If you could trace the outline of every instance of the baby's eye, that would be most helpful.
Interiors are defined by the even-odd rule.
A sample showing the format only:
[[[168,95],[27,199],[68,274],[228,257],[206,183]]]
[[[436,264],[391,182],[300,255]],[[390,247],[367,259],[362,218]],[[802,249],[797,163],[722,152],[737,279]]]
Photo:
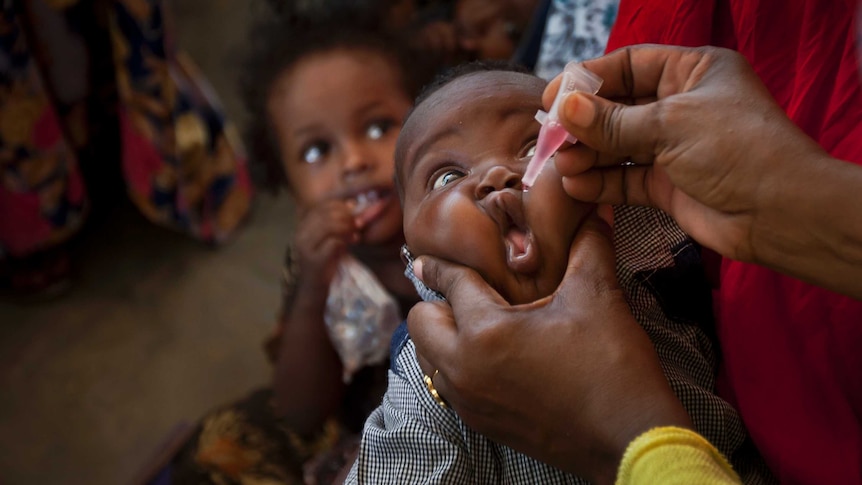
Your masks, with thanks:
[[[301,159],[307,163],[312,164],[316,163],[322,159],[330,151],[330,143],[319,141],[310,144],[301,151]]]
[[[459,171],[455,170],[447,170],[441,174],[434,180],[433,187],[434,190],[441,188],[458,179],[459,178],[463,177],[463,173]]]
[[[520,158],[531,158],[535,155],[536,147],[536,140],[534,139],[525,145],[525,146],[521,151]]]
[[[374,140],[378,140],[384,137],[395,124],[394,120],[383,119],[381,120],[376,120],[370,123],[366,129],[366,135],[369,139]]]

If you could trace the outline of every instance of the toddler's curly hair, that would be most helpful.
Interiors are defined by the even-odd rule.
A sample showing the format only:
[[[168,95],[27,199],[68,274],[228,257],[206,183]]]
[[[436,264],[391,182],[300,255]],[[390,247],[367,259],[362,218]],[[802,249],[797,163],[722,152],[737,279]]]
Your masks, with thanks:
[[[267,111],[267,104],[274,82],[308,56],[339,50],[376,53],[389,60],[401,76],[401,84],[408,98],[413,99],[425,81],[433,75],[433,67],[424,62],[421,54],[412,50],[408,42],[388,30],[378,17],[368,12],[361,14],[352,9],[312,12],[298,12],[283,5],[278,11],[258,12],[256,21],[250,30],[251,39],[239,79],[241,94],[249,116],[245,136],[249,146],[250,164],[258,182],[275,193],[284,188],[290,189],[290,184],[283,167],[276,138]]]

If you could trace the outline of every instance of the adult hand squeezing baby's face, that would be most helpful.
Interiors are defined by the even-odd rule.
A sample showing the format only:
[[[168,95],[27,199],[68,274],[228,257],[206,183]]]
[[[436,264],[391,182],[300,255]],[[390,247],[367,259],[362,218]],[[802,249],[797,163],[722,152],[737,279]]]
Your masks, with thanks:
[[[443,293],[449,302],[418,303],[408,315],[409,332],[415,343],[423,371],[430,376],[439,370],[432,382],[438,392],[469,426],[500,443],[598,483],[613,481],[622,453],[630,440],[654,425],[690,426],[689,420],[664,378],[651,342],[632,316],[616,277],[612,241],[609,226],[594,213],[583,225],[571,246],[567,271],[559,288],[550,296],[529,304],[510,306],[473,270],[425,256],[418,259],[417,274],[427,285]]]

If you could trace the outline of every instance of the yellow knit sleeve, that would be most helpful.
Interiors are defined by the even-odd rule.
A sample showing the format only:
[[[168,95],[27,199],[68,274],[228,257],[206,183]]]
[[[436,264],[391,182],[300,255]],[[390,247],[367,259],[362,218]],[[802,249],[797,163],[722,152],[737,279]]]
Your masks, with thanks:
[[[711,485],[742,484],[741,480],[721,453],[705,439],[694,431],[673,427],[661,427],[652,429],[641,435],[629,444],[621,462],[616,482],[617,485],[668,484],[696,484]]]

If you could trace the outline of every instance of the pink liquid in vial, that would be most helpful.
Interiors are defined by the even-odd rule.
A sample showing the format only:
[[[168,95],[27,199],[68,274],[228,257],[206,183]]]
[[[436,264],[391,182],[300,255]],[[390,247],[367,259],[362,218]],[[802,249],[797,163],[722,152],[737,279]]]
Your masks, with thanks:
[[[568,134],[559,122],[548,121],[540,131],[537,141],[535,154],[529,163],[522,179],[525,189],[528,190],[534,183],[544,165],[567,138]]]

